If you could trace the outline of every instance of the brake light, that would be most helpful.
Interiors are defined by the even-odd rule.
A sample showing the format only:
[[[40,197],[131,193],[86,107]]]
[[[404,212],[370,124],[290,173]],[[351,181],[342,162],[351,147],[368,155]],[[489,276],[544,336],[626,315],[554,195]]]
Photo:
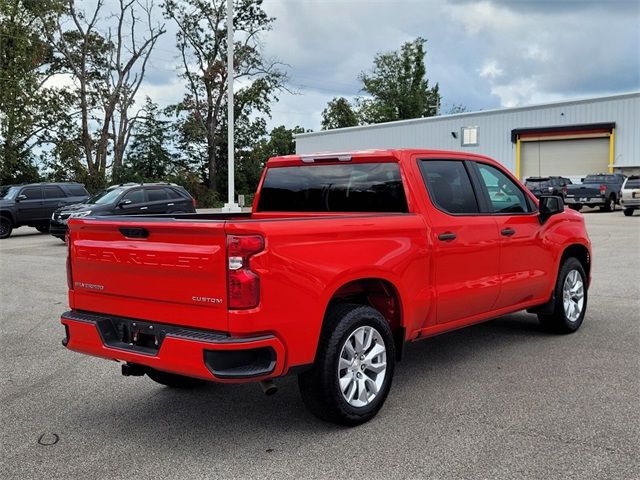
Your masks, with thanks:
[[[197,202],[195,198],[192,198],[192,203],[194,208],[198,207],[197,206]]]
[[[600,194],[605,194],[606,190],[606,185],[602,184],[601,184],[599,188]]]
[[[250,269],[250,257],[258,253],[264,249],[264,238],[259,235],[227,235],[227,251],[228,267],[227,271],[228,281],[228,301],[229,309],[244,309],[255,308],[259,304],[260,298],[260,280],[258,274]]]
[[[65,242],[67,245],[67,253],[66,266],[67,280],[68,288],[73,291],[73,282],[71,262],[71,247],[69,234],[67,233],[65,236]]]
[[[568,188],[567,186],[563,186],[562,189],[563,196],[564,194],[565,196],[568,192]]]

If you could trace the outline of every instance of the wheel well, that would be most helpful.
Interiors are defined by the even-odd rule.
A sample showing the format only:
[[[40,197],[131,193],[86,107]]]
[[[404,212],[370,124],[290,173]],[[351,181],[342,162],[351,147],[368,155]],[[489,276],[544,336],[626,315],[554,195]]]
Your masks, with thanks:
[[[14,220],[12,214],[9,212],[4,211],[0,211],[0,217],[2,217],[6,218],[13,224],[14,224]]]
[[[582,245],[578,244],[574,244],[566,248],[563,253],[560,263],[561,266],[565,259],[572,257],[576,258],[581,263],[586,274],[588,279],[590,273],[591,261],[588,249]]]
[[[379,311],[388,322],[392,331],[396,348],[396,356],[398,360],[401,358],[405,337],[405,330],[402,324],[402,317],[400,297],[394,285],[390,282],[386,280],[377,278],[365,278],[352,281],[342,286],[335,292],[330,300],[327,311],[336,303],[342,302],[365,305],[369,306]]]

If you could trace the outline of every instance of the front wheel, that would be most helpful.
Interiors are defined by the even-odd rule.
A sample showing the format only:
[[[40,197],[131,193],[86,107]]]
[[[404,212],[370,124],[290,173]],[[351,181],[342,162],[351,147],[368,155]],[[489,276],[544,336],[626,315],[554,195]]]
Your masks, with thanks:
[[[381,408],[390,390],[395,364],[395,351],[392,332],[386,319],[376,310],[368,306],[352,304],[338,304],[328,312],[318,348],[316,360],[311,369],[299,375],[299,388],[306,407],[316,416],[326,421],[349,426],[361,424],[373,418]]]
[[[10,219],[6,217],[0,217],[0,239],[4,239],[9,237],[12,233],[13,225]]]
[[[582,208],[582,205],[580,204],[571,204],[573,205],[569,205],[569,209],[570,208],[574,210],[579,212]]]
[[[39,233],[48,233],[49,231],[49,226],[47,225],[39,225],[35,227]]]
[[[623,211],[624,215],[627,216],[632,216],[633,214],[634,209],[632,208],[625,208]]]
[[[538,314],[539,321],[545,328],[558,333],[572,333],[578,330],[582,323],[586,312],[587,304],[587,278],[582,264],[575,257],[570,257],[565,260],[560,269],[554,292],[555,298],[553,310],[552,314]]]

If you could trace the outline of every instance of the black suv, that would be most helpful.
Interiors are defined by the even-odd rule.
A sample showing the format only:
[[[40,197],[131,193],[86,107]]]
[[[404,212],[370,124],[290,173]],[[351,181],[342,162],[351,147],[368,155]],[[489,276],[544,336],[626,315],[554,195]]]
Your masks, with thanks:
[[[565,186],[572,184],[571,180],[569,178],[558,176],[551,176],[547,177],[530,177],[525,180],[525,186],[538,198],[542,195],[555,195],[564,197],[566,190]]]
[[[43,233],[48,231],[50,217],[55,210],[61,206],[85,201],[89,196],[83,185],[78,183],[67,182],[65,183],[40,183],[0,186],[0,240],[9,237],[13,229],[22,226],[34,227]]]
[[[60,208],[53,213],[50,222],[50,234],[64,240],[67,229],[67,219],[89,216],[152,214],[195,213],[195,201],[183,187],[174,184],[164,183],[128,183],[109,187],[81,203]]]

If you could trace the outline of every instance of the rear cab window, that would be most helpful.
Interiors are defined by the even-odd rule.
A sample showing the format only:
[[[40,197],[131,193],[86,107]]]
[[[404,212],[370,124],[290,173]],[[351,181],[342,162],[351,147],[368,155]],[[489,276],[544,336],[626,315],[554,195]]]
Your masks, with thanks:
[[[394,162],[378,162],[376,163],[351,163],[272,167],[268,168],[261,189],[257,212],[391,212],[405,213],[409,210],[398,164]]]

